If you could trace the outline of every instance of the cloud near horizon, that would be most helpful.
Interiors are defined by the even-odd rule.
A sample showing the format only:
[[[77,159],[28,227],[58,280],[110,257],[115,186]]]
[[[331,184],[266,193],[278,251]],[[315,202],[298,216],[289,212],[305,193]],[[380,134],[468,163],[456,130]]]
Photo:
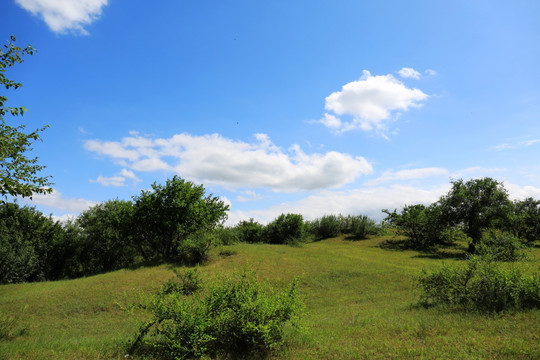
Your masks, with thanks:
[[[274,144],[266,134],[255,134],[255,142],[250,143],[228,139],[216,134],[197,136],[184,133],[175,135],[169,138],[149,138],[133,132],[120,141],[112,141],[90,140],[85,142],[84,146],[86,150],[108,157],[117,164],[129,169],[142,172],[165,171],[175,173],[189,180],[209,184],[219,185],[229,189],[236,189],[244,187],[257,188],[267,188],[279,192],[306,191],[341,187],[356,180],[359,176],[373,172],[371,164],[364,157],[354,157],[350,155],[333,151],[323,153],[306,154],[296,143],[285,151]]]
[[[84,26],[88,25],[97,20],[101,16],[102,8],[108,4],[108,0],[73,0],[69,1],[49,0],[14,0],[20,7],[43,19],[52,32],[63,34],[69,31],[84,35],[89,35]]]
[[[386,128],[386,123],[397,115],[397,111],[407,111],[411,108],[417,108],[421,106],[421,102],[426,100],[429,96],[417,88],[409,88],[390,74],[379,76],[372,76],[369,71],[364,70],[361,79],[343,85],[341,91],[336,91],[325,98],[325,108],[328,112],[318,121],[333,131],[338,133],[358,129],[365,131],[374,131],[383,132]],[[411,68],[402,68],[399,73],[406,77],[420,76],[418,72]],[[338,116],[352,116],[351,121],[343,121]]]

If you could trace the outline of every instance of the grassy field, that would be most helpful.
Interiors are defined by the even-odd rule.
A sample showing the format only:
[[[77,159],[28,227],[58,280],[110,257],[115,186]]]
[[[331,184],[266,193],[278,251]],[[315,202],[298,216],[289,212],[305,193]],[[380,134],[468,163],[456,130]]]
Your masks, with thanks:
[[[414,286],[414,279],[423,268],[435,269],[445,262],[463,261],[451,253],[433,256],[411,251],[384,249],[379,246],[384,237],[352,242],[341,237],[295,247],[276,245],[261,245],[239,244],[225,248],[234,255],[221,257],[219,248],[213,250],[211,261],[199,269],[207,282],[215,281],[220,275],[232,272],[247,265],[256,271],[259,278],[279,287],[298,277],[305,308],[298,327],[288,329],[286,346],[274,358],[293,359],[401,359],[405,358],[446,359],[540,359],[540,310],[490,315],[473,313],[447,312],[439,308],[425,308],[417,306],[418,294]],[[174,275],[170,266],[163,265],[158,267],[124,270],[76,280],[0,286],[0,309],[4,314],[20,313],[19,326],[23,333],[7,341],[0,341],[0,359],[125,359],[127,342],[136,333],[136,324],[118,305],[135,301],[141,293],[155,292],[161,283]],[[533,250],[534,261],[526,265],[538,269],[539,247]]]

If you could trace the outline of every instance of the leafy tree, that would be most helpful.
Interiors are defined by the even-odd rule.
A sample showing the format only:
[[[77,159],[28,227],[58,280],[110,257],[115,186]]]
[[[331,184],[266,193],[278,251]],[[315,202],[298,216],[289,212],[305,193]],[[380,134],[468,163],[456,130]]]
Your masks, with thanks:
[[[52,250],[56,243],[62,239],[62,228],[60,224],[45,216],[33,207],[26,206],[22,207],[15,203],[1,203],[0,208],[0,283],[13,283],[31,281],[38,281],[48,279],[52,263]]]
[[[500,226],[507,221],[512,208],[507,192],[502,183],[488,177],[480,179],[474,179],[467,181],[460,180],[452,181],[452,188],[446,195],[441,197],[439,201],[442,211],[442,219],[449,224],[460,224],[464,226],[464,231],[472,240],[469,247],[469,252],[474,253],[476,249],[476,245],[480,240],[482,236],[482,230],[496,226]]]
[[[235,227],[234,229],[238,236],[239,241],[243,242],[252,243],[262,242],[262,237],[264,226],[250,217],[249,221],[245,220],[240,221]]]
[[[434,245],[446,242],[443,234],[447,226],[441,220],[441,209],[436,203],[429,206],[420,204],[405,206],[399,215],[395,210],[391,213],[387,210],[382,210],[388,215],[385,220],[397,228],[398,233],[407,237],[409,243],[412,247],[420,249],[426,249]]]
[[[26,110],[25,106],[17,107],[10,107],[5,105],[7,97],[0,94],[0,194],[5,197],[9,195],[14,196],[31,197],[34,193],[48,193],[52,191],[50,177],[38,175],[44,166],[38,164],[38,157],[31,158],[26,155],[30,150],[33,142],[41,139],[39,135],[47,126],[28,133],[24,132],[25,125],[9,125],[4,117],[8,114],[15,116],[23,115]],[[30,45],[23,49],[14,45],[15,37],[11,35],[11,40],[4,46],[5,50],[0,49],[0,84],[7,90],[20,88],[22,84],[9,79],[5,75],[6,69],[23,62],[22,55],[32,55],[35,50]]]
[[[532,243],[536,240],[540,239],[540,200],[536,200],[532,198],[525,198],[527,199],[514,201],[513,214],[510,226],[511,228],[519,238],[528,243]]]
[[[156,183],[152,184],[152,191],[144,191],[138,196],[134,197],[134,217],[136,221],[133,225],[135,241],[139,251],[146,260],[157,259],[169,261],[179,261],[179,251],[188,237],[202,231],[211,232],[215,227],[226,219],[228,208],[218,197],[205,196],[205,188],[175,176],[162,185]],[[196,236],[197,241],[201,238]]]
[[[133,215],[133,203],[130,201],[125,201],[116,199],[101,203],[83,212],[77,219],[77,223],[82,230],[83,247],[85,253],[83,265],[86,274],[115,270],[132,265],[137,255],[137,252],[132,242],[131,227]]]

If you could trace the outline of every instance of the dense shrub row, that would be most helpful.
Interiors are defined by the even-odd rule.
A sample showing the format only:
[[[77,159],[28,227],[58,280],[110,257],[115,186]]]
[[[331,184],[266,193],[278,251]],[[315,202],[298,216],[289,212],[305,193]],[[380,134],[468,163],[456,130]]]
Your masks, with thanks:
[[[225,220],[228,207],[216,197],[206,196],[203,186],[198,186],[174,176],[165,185],[153,184],[152,191],[144,191],[132,201],[112,200],[97,205],[84,212],[74,221],[62,225],[31,207],[21,207],[15,203],[0,203],[0,283],[47,280],[84,276],[131,266],[143,262],[197,263],[205,259],[214,240],[214,230]]]
[[[475,255],[471,256],[465,264],[444,265],[441,269],[431,272],[423,271],[418,281],[421,291],[421,303],[427,305],[434,304],[448,306],[452,308],[467,310],[475,310],[489,312],[497,312],[505,310],[516,310],[536,308],[540,308],[540,274],[536,273],[531,275],[526,273],[520,268],[516,266],[505,266],[501,262],[496,262],[492,256],[486,254],[481,256]]]

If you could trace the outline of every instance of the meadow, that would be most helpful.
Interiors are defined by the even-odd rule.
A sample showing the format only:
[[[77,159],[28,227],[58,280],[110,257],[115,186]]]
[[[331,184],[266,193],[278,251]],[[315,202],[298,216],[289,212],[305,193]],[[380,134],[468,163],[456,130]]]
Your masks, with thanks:
[[[437,254],[426,254],[415,251],[390,249],[379,246],[389,237],[374,237],[361,241],[351,241],[342,236],[299,246],[242,243],[213,249],[208,263],[199,268],[205,282],[217,281],[220,275],[231,273],[246,266],[256,271],[257,277],[279,289],[298,277],[300,294],[305,306],[296,326],[289,326],[286,331],[286,345],[270,356],[277,359],[401,359],[405,358],[448,359],[540,359],[540,310],[491,314],[451,311],[438,307],[428,308],[418,305],[418,292],[414,280],[422,269],[435,269],[443,263],[463,261],[459,247]],[[155,293],[162,283],[173,276],[172,266],[159,266],[117,271],[74,280],[0,285],[0,307],[4,314],[21,314],[15,324],[19,331],[11,339],[0,341],[0,359],[121,359],[138,357],[126,353],[128,341],[134,337],[138,325],[121,307],[134,302],[144,293]],[[537,246],[532,251],[533,260],[523,265],[538,269],[540,250]]]

